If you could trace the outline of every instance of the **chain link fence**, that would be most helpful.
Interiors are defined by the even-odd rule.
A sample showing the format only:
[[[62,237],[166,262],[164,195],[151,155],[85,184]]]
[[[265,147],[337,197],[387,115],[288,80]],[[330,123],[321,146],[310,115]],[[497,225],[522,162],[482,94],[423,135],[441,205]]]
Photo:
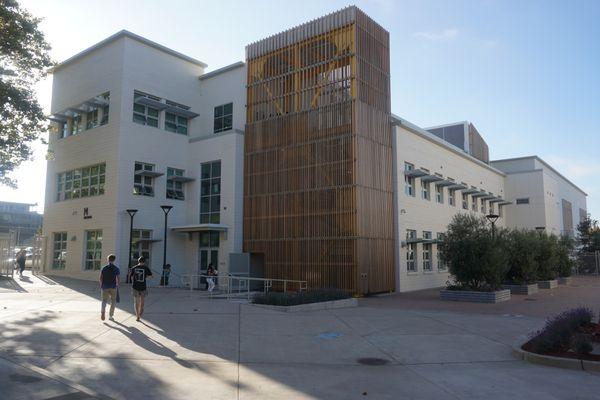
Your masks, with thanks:
[[[600,275],[600,251],[595,252],[582,252],[578,253],[577,258],[576,273],[580,275]]]

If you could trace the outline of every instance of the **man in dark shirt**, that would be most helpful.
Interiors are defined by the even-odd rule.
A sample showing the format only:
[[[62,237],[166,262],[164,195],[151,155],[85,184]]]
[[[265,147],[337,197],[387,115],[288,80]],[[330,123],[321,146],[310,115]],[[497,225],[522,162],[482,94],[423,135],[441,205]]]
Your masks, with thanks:
[[[137,265],[131,268],[130,277],[132,284],[132,292],[134,300],[134,306],[136,314],[136,321],[140,321],[142,315],[144,310],[144,300],[148,293],[146,279],[152,276],[151,270],[146,265],[146,261],[144,257],[139,257]]]
[[[105,310],[107,302],[110,298],[111,306],[109,312],[109,319],[113,320],[119,281],[120,270],[114,263],[116,259],[116,255],[112,254],[107,257],[108,264],[101,269],[99,281],[101,286],[102,296],[101,316],[101,320],[105,320]]]

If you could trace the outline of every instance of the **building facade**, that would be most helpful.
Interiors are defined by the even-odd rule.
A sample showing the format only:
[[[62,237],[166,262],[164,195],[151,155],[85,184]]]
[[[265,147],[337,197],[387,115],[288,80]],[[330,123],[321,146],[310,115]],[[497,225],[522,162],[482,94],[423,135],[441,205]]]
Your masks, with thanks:
[[[6,202],[0,201],[0,234],[7,234],[12,233],[16,246],[31,246],[33,243],[33,237],[38,233],[42,226],[43,215],[30,210],[34,205],[26,203]]]
[[[437,244],[453,216],[458,213],[499,214],[498,226],[543,227],[554,234],[568,230],[585,211],[585,194],[538,158],[490,161],[488,145],[472,124],[467,122],[424,129],[390,113],[389,33],[354,6],[248,45],[245,60],[206,74],[206,64],[124,30],[54,67],[52,106],[53,131],[50,135],[44,227],[48,245],[45,273],[95,280],[107,254],[116,253],[123,267],[130,257],[147,256],[154,271],[161,272],[167,236],[166,262],[172,265],[174,285],[187,285],[212,262],[222,274],[239,273],[241,261],[256,256],[262,265],[258,269],[263,277],[306,280],[310,288],[336,287],[360,294],[412,290],[441,286],[451,277],[438,256]],[[516,200],[527,197],[531,200],[528,212]],[[171,206],[166,228],[162,206]],[[127,210],[136,210],[130,235],[131,218]]]

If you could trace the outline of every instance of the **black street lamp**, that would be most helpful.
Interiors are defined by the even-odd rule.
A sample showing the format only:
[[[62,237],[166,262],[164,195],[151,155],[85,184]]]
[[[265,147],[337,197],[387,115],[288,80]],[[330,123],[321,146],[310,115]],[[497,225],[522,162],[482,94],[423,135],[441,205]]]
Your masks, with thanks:
[[[491,223],[492,229],[492,238],[495,238],[495,223],[499,217],[499,215],[491,213],[487,215],[486,216],[487,220]]]
[[[174,206],[166,205],[162,205],[160,206],[164,213],[165,220],[164,225],[164,237],[163,258],[163,270],[166,264],[167,243],[167,223],[168,215],[171,210]]]
[[[125,211],[129,214],[130,218],[129,246],[128,257],[128,265],[127,263],[128,268],[126,278],[126,283],[129,283],[129,271],[131,267],[132,240],[133,222],[134,215],[139,211],[136,209],[128,209]]]

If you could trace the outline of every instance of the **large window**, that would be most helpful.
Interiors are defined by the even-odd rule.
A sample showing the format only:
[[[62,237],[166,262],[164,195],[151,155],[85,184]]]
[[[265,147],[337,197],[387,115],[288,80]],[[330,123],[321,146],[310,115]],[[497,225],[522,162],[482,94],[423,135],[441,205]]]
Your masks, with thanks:
[[[82,116],[81,114],[75,113],[72,118],[72,122],[71,133],[73,135],[79,134],[83,129]]]
[[[218,133],[232,129],[232,115],[233,103],[229,103],[227,104],[221,105],[214,108],[214,133]]]
[[[471,206],[472,211],[476,212],[478,211],[477,198],[472,197]],[[476,189],[475,187],[471,187],[471,189]]]
[[[414,197],[415,195],[415,179],[416,178],[405,175],[404,180],[405,178],[405,191],[406,195]],[[409,172],[414,170],[414,165],[409,163],[405,163],[405,172]]]
[[[423,243],[423,271],[427,272],[431,272],[432,270],[432,264],[431,260],[432,252],[432,244],[430,243]],[[431,240],[432,238],[432,233],[428,231],[423,231],[423,239],[427,240]]]
[[[221,171],[221,161],[215,161],[213,162],[205,163],[201,165],[201,193],[200,216],[200,223],[220,223]]]
[[[480,199],[481,204],[480,207],[481,213],[487,214],[486,213],[486,199],[485,201],[482,197],[482,199]]]
[[[455,206],[455,190],[449,189],[448,192],[448,204],[451,206]]]
[[[165,130],[185,135],[187,135],[188,131],[188,118],[180,116],[166,111],[165,116]]]
[[[425,182],[421,181],[421,191],[422,199],[426,200],[430,200],[430,182]]]
[[[102,230],[89,230],[85,231],[85,235],[86,243],[85,251],[84,270],[99,270],[101,266],[102,260]]]
[[[96,127],[99,126],[98,119],[98,109],[94,109],[86,113],[86,129],[91,129]]]
[[[146,258],[146,265],[150,265],[151,246],[152,240],[152,230],[134,229],[132,232],[132,246],[131,250],[132,260],[135,263],[140,256]]]
[[[67,252],[67,232],[60,232],[54,233],[53,242],[53,254],[52,269],[65,269],[66,256]]]
[[[95,196],[104,194],[105,176],[105,163],[94,165],[57,174],[57,188],[56,201],[61,201],[65,200]]]
[[[462,208],[466,210],[468,210],[468,195],[466,193],[462,193]]]
[[[407,272],[417,272],[416,255],[416,243],[411,243],[411,239],[412,240],[416,239],[416,231],[410,229],[406,231],[407,247],[406,260]]]
[[[447,263],[443,262],[440,249],[440,243],[444,238],[444,234],[442,233],[437,233],[437,235],[438,243],[436,244],[437,252],[437,263],[438,271],[443,271],[447,270]]]
[[[105,103],[101,108],[102,112],[101,120],[100,121],[100,125],[104,125],[108,123],[109,121],[109,108],[110,94],[106,93],[100,96],[101,100],[101,101]]]
[[[443,204],[444,200],[443,186],[436,185],[436,199],[437,203]]]
[[[180,181],[174,180],[173,177],[184,177],[184,170],[180,169],[172,168],[168,167],[167,172],[166,197],[170,199],[184,200],[185,198],[183,188],[184,183]]]
[[[135,100],[141,97],[146,97],[152,100],[160,101],[160,98],[144,94],[138,92],[134,92],[133,117],[133,121],[140,124],[149,126],[158,127],[159,115],[159,110],[155,108],[145,105],[136,103]]]
[[[154,196],[154,190],[153,186],[154,178],[151,173],[154,172],[154,166],[155,165],[141,162],[135,162],[134,167],[134,189],[133,193],[136,195]]]
[[[516,204],[519,205],[525,204],[529,204],[529,198],[517,198],[516,200]]]

